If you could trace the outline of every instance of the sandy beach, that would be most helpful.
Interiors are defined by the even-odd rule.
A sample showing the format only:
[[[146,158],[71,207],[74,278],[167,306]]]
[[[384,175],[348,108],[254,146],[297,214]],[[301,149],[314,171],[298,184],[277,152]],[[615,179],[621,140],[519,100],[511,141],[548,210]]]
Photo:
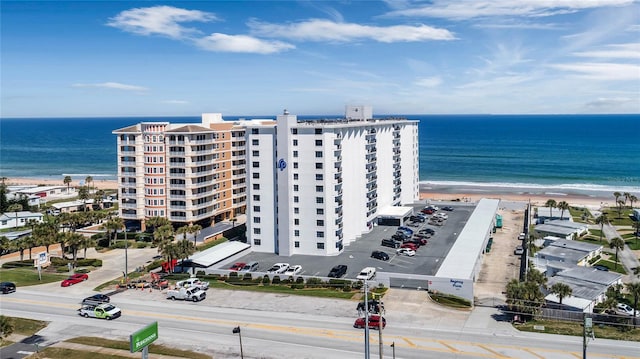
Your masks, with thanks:
[[[25,177],[15,177],[11,178],[7,178],[5,181],[6,186],[19,185],[31,185],[54,186],[65,186],[63,179],[65,178],[61,177],[59,180],[53,179],[29,178]],[[118,185],[116,180],[111,180],[95,179],[88,185],[93,188],[105,190],[108,189],[113,189],[117,191]],[[80,180],[74,180],[70,184],[71,187],[78,187],[80,184]],[[81,181],[84,182],[84,179]]]

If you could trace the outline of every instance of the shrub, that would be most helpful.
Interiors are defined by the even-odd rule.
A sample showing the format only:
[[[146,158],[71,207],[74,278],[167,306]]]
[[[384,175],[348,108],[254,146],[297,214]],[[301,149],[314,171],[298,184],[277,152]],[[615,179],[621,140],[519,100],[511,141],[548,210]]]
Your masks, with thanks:
[[[155,269],[160,267],[164,261],[163,259],[159,259],[150,263],[145,267],[146,269],[146,271],[151,271]]]
[[[22,261],[15,261],[4,263],[1,267],[7,269],[13,268],[17,268],[32,267],[33,265],[33,260],[24,260]]]
[[[278,275],[274,276],[272,280],[272,284],[276,285],[280,284],[281,280],[281,279]]]
[[[597,256],[593,258],[588,261],[590,265],[592,265],[601,259],[601,257],[602,256],[598,255]]]
[[[347,281],[344,284],[343,288],[341,289],[345,292],[350,292],[352,289],[351,282]]]
[[[146,248],[149,244],[149,243],[141,241],[137,241],[136,243],[135,241],[135,248]]]
[[[239,282],[238,273],[234,271],[235,272],[230,272],[228,278],[227,277],[227,282],[233,283],[234,282]]]
[[[197,270],[199,271],[196,271],[196,275],[200,277],[200,276],[204,276],[205,275],[205,271],[201,270]]]
[[[271,281],[269,276],[268,275],[264,275],[262,279],[262,284],[265,286],[267,286],[271,284]]]
[[[248,282],[248,281],[252,281],[252,275],[249,273],[245,273],[243,276],[243,281]]]
[[[112,246],[111,246],[108,248],[115,249],[121,249],[125,248],[125,243],[128,242],[128,244],[127,244],[129,248],[134,248],[135,244],[136,243],[131,240],[127,240],[126,242],[123,240],[115,242]]]
[[[326,283],[322,281],[322,279],[315,277],[309,277],[306,282],[306,286],[310,288],[320,288],[324,286],[325,284]]]
[[[75,273],[89,273],[90,271],[88,269],[84,268],[80,268],[80,269],[75,270]]]

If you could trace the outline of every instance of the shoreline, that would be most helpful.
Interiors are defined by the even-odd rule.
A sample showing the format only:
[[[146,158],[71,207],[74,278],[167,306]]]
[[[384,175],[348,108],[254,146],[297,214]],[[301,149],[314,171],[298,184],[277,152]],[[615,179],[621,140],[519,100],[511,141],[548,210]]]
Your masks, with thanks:
[[[539,187],[532,191],[523,191],[523,187],[511,186],[499,187],[499,186],[447,184],[440,182],[436,184],[428,182],[420,182],[419,191],[419,199],[437,201],[477,201],[481,198],[497,198],[505,201],[524,202],[530,202],[535,205],[543,206],[548,199],[553,199],[557,201],[565,201],[572,205],[580,205],[595,209],[605,206],[613,205],[615,200],[612,193],[607,193],[600,191],[577,190],[560,192],[556,188],[550,192],[549,188]],[[9,186],[19,185],[42,186],[64,186],[62,175],[59,179],[28,177],[11,177],[5,179],[5,184]],[[118,190],[118,182],[114,179],[102,179],[98,177],[90,184],[93,188],[105,190]],[[75,187],[84,182],[84,178],[80,179],[74,177],[70,185]]]

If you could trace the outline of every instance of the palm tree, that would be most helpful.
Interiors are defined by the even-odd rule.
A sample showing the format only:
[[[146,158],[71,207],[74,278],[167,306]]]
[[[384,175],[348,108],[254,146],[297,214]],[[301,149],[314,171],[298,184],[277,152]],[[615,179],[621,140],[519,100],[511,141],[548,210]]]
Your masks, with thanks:
[[[88,185],[93,182],[93,180],[92,175],[91,177],[90,175],[86,177],[85,180],[86,183],[88,188],[89,188],[89,192],[91,189],[92,188]]]
[[[626,207],[626,202],[629,198],[631,194],[629,192],[625,192],[621,195],[624,197],[625,205]]]
[[[27,247],[29,254],[29,260],[33,259],[32,258],[32,249],[38,246],[39,246],[38,239],[31,235],[27,235],[29,236],[24,237],[25,243]]]
[[[147,219],[146,220],[146,224],[149,228],[150,226],[150,231],[155,231],[155,229],[165,225],[167,225],[171,223],[167,218],[163,217],[155,216],[157,217],[151,217]]]
[[[570,206],[566,201],[561,201],[557,204],[557,208],[561,210],[561,214],[560,218],[562,221],[563,217],[563,214],[565,210],[569,210]]]
[[[186,240],[187,238],[187,234],[189,233],[189,229],[187,225],[186,225],[177,229],[175,233],[177,234],[175,235],[183,235],[183,240]]]
[[[618,213],[618,217],[616,218],[621,218],[622,216],[622,210],[626,202],[624,200],[620,199],[621,200],[618,200],[617,205]]]
[[[18,203],[14,203],[14,204],[9,205],[7,209],[7,212],[15,212],[15,226],[14,228],[18,229],[18,212],[22,211],[24,209],[23,208],[22,204]]]
[[[198,233],[202,230],[202,226],[201,226],[197,224],[195,225],[189,225],[188,228],[189,233],[194,235],[194,246],[198,246],[197,245],[196,241]]]
[[[7,237],[3,235],[4,236],[0,236],[0,256],[10,252],[11,248],[11,242]]]
[[[597,224],[600,224],[600,237],[599,241],[602,242],[603,230],[603,228],[605,224],[609,224],[609,221],[608,216],[606,212],[602,212],[595,220],[596,225]]]
[[[81,186],[78,190],[78,198],[83,201],[83,211],[86,211],[86,200],[89,199],[89,191],[88,187],[84,186]]]
[[[80,246],[83,250],[84,251],[83,256],[83,258],[87,259],[87,255],[86,253],[88,248],[95,247],[96,243],[96,241],[89,237],[84,237],[83,235],[83,238],[81,242],[80,241]]]
[[[617,203],[620,196],[621,198],[622,194],[621,193],[616,191],[616,192],[613,193],[613,194],[615,198],[615,202]]]
[[[553,284],[550,288],[550,292],[554,294],[558,297],[559,301],[559,304],[562,305],[562,303],[563,299],[569,296],[571,296],[572,292],[572,288],[566,284],[558,282],[558,283]]]
[[[67,184],[67,194],[69,194],[70,184],[72,181],[72,180],[71,176],[65,176],[63,180],[63,182],[66,186]]]
[[[550,199],[546,201],[545,206],[550,208],[550,214],[549,218],[551,221],[552,215],[552,209],[556,207],[556,201],[552,199]]]
[[[13,245],[13,249],[14,247],[20,254],[20,261],[24,261],[24,250],[28,248],[28,244],[25,238],[19,238],[12,241]]]
[[[72,232],[66,232],[64,238],[65,236],[65,242],[72,254],[73,261],[76,261],[77,257],[77,253],[84,239],[84,236],[78,233]]]
[[[179,253],[179,259],[180,257],[183,261],[195,253],[196,249],[194,244],[188,240],[185,239],[180,241],[176,243]]]
[[[164,246],[161,252],[162,255],[166,258],[168,263],[172,263],[172,259],[176,259],[180,257],[180,252],[178,247],[176,243],[168,243],[168,244]],[[170,269],[173,270],[173,268]]]
[[[110,247],[113,243],[111,234],[115,234],[119,230],[123,228],[125,223],[123,221],[121,217],[116,217],[111,219],[104,223],[101,227],[107,231],[107,235],[109,239],[109,245]]]
[[[170,224],[166,224],[156,228],[154,232],[154,238],[153,242],[158,248],[158,252],[162,252],[165,246],[171,243],[173,238],[174,233],[173,228]]]
[[[633,283],[628,283],[626,284],[626,288],[633,298],[634,308],[634,318],[636,317],[638,308],[638,303],[640,299],[640,282],[637,282]],[[635,328],[637,320],[634,320],[634,328]]]
[[[104,194],[105,196],[105,191],[100,189],[96,191],[95,190],[93,198],[94,200],[94,204],[98,205],[98,208],[102,208],[101,204],[103,200]]]
[[[610,241],[609,245],[611,249],[615,249],[615,265],[614,270],[617,269],[618,259],[618,251],[620,250],[624,250],[625,244],[624,240],[619,237],[615,237],[610,240]]]
[[[628,199],[629,199],[631,209],[633,209],[633,203],[638,201],[638,197],[637,197],[634,195],[630,195]]]
[[[637,244],[638,239],[640,232],[640,221],[635,221],[632,226],[634,230],[635,238],[636,246]]]

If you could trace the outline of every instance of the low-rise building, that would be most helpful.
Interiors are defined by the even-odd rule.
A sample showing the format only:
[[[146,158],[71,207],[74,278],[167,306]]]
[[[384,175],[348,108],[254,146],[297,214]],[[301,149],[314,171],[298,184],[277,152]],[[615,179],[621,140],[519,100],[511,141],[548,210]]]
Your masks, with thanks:
[[[542,266],[546,266],[550,262],[564,262],[571,265],[586,266],[589,264],[589,260],[596,257],[602,253],[602,246],[581,242],[563,239],[552,240],[550,237],[545,237],[545,247],[537,252],[535,256],[536,263]],[[554,274],[547,274],[548,277]]]
[[[541,236],[550,236],[563,238],[569,240],[577,238],[588,233],[588,227],[587,225],[566,220],[550,220],[552,221],[547,221],[543,224],[537,224],[535,227],[535,231]]]
[[[592,312],[594,308],[597,304],[606,300],[606,293],[608,288],[614,285],[621,284],[622,275],[617,273],[599,270],[589,267],[575,267],[558,272],[555,276],[548,279],[547,289],[557,283],[562,283],[568,285],[572,290],[571,297],[563,298],[562,303],[565,308],[579,310],[585,312]],[[548,292],[545,298],[546,302],[559,303],[559,298],[554,294]]]
[[[18,212],[7,212],[0,215],[0,229],[5,229],[28,226],[29,220],[34,220],[39,223],[43,221],[43,214],[35,212],[25,211],[20,211]]]

